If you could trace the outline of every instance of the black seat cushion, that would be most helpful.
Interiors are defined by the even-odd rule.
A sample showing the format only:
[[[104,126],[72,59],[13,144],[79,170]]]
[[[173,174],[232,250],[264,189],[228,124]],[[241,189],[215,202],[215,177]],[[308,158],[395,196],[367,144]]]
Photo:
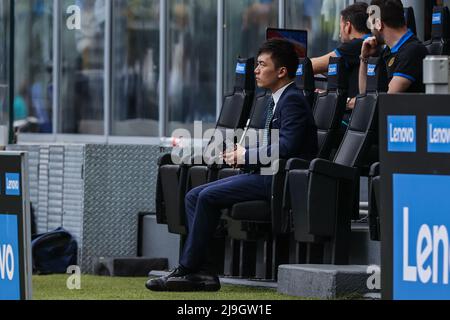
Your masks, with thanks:
[[[271,222],[270,202],[266,201],[251,201],[249,202],[245,202],[234,205],[232,209],[231,216],[234,220],[243,221]]]
[[[405,7],[404,10],[405,18],[408,29],[410,29],[416,36],[417,34],[417,29],[415,15],[413,7]]]

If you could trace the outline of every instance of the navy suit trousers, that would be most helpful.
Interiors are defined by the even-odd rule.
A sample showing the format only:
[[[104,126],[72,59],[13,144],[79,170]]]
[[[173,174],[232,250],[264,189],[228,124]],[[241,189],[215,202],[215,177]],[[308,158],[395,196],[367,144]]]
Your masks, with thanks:
[[[194,271],[199,271],[203,266],[206,260],[208,245],[213,237],[221,218],[222,213],[222,209],[230,208],[235,204],[248,201],[269,200],[270,196],[273,176],[263,176],[256,174],[241,174],[236,176],[210,183],[191,190],[186,196],[185,200],[186,214],[186,222],[188,230],[188,235],[180,261],[180,265]]]

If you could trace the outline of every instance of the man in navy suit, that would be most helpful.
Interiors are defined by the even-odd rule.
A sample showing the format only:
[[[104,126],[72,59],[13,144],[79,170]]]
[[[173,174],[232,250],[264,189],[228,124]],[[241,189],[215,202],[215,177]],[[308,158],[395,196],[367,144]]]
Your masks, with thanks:
[[[260,166],[261,154],[271,155],[276,153],[275,147],[279,150],[279,156],[283,159],[295,158],[312,159],[317,155],[317,131],[310,107],[294,82],[298,65],[298,59],[293,45],[289,41],[275,39],[267,42],[259,49],[257,67],[255,71],[258,87],[269,89],[272,93],[272,98],[267,108],[267,114],[265,123],[264,138],[257,148],[251,149],[237,145],[234,151],[223,155],[226,163],[232,166],[243,163]],[[169,276],[147,281],[147,288],[154,291],[220,291],[220,283],[218,277],[201,272],[206,260],[208,244],[213,237],[221,217],[221,210],[242,202],[260,200],[270,200],[273,176],[260,174],[253,171],[253,173],[243,173],[237,176],[211,183],[194,189],[188,193],[185,200],[188,235],[180,261],[180,265]],[[279,141],[271,141],[270,135],[270,130],[279,130]]]

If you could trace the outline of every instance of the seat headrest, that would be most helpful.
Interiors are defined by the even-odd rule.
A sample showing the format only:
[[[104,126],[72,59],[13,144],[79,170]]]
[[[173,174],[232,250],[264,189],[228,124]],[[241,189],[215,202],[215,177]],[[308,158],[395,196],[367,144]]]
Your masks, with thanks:
[[[369,59],[368,63],[367,80],[367,92],[388,92],[388,78],[386,65],[384,59],[381,57],[373,57]]]
[[[437,6],[433,8],[432,27],[432,38],[435,39],[448,39],[450,38],[449,29],[449,22],[450,24],[449,17],[449,11],[448,7]]]
[[[405,19],[407,27],[416,35],[417,35],[417,31],[415,15],[413,7],[405,7],[404,10]]]
[[[315,89],[315,85],[314,74],[311,60],[308,58],[300,58],[299,60],[299,64],[296,75],[296,83],[297,87],[301,90],[314,91]]]
[[[341,57],[331,57],[329,62],[328,73],[328,91],[344,90],[348,89],[349,82],[348,77],[348,70],[345,65],[345,60]]]
[[[255,58],[237,58],[236,72],[235,89],[250,91],[255,91],[255,76],[254,72],[255,68]]]

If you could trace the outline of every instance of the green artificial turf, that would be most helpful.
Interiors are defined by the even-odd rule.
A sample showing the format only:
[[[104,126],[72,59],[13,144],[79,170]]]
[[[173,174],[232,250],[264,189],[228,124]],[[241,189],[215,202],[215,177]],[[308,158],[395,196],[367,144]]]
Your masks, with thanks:
[[[272,289],[237,286],[223,285],[221,291],[216,293],[157,293],[149,291],[145,287],[146,278],[121,278],[101,277],[85,275],[81,276],[81,290],[69,290],[66,285],[69,275],[53,275],[51,276],[33,276],[33,299],[36,300],[296,300],[297,298],[279,294],[276,290]]]

